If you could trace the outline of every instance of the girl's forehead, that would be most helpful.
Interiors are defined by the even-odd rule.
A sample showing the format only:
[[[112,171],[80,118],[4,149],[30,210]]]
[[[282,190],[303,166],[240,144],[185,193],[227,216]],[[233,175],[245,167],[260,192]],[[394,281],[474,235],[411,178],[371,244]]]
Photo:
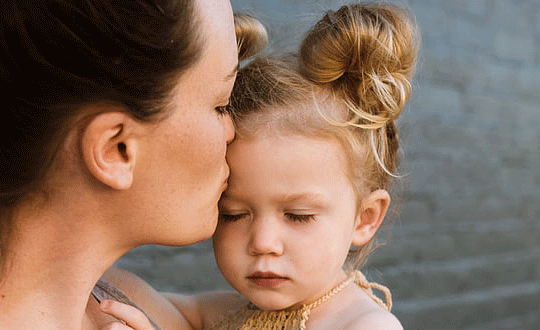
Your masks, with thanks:
[[[297,112],[302,114],[306,117],[313,118],[326,118],[336,120],[346,119],[346,109],[344,99],[335,93],[326,88],[317,88],[300,100],[282,106],[288,112]]]
[[[307,95],[304,99],[284,104],[266,105],[244,117],[236,122],[237,130],[239,136],[257,135],[266,133],[275,134],[291,132],[300,133],[302,132],[312,134],[318,130],[323,131],[338,126],[347,121],[347,110],[343,101],[329,93],[315,93],[311,95]]]

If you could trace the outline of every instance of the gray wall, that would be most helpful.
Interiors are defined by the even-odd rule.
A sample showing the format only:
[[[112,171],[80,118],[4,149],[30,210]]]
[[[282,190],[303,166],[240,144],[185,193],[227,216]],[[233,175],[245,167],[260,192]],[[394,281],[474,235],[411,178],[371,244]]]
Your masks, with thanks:
[[[412,10],[422,30],[422,49],[413,98],[400,120],[404,146],[403,197],[400,214],[384,236],[387,244],[376,251],[365,271],[369,278],[387,284],[393,290],[395,305],[394,311],[407,329],[540,329],[540,129],[540,50],[540,1],[526,0],[412,0],[399,2]],[[185,292],[228,288],[215,266],[209,241],[185,248],[140,247],[119,261],[118,265],[135,272],[159,289]],[[255,14],[268,26],[272,43],[268,50],[292,50],[306,28],[326,9],[335,9],[344,1],[314,0],[232,0],[235,10]]]

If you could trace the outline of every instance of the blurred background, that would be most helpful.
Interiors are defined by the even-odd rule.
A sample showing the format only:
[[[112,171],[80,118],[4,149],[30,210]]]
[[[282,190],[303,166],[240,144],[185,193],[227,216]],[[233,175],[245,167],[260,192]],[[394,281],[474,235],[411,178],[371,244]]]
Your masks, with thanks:
[[[402,198],[399,211],[381,237],[386,244],[377,250],[364,270],[369,279],[390,286],[394,297],[394,311],[406,329],[464,329],[468,330],[507,329],[540,330],[540,105],[540,0],[403,0],[393,2],[409,8],[422,30],[422,49],[412,99],[399,120],[404,154],[401,172],[406,175],[399,186]],[[145,246],[134,250],[118,261],[117,266],[133,271],[159,290],[186,292],[229,288],[215,265],[210,241],[183,248]],[[255,15],[267,26],[271,40],[266,53],[294,51],[305,30],[328,9],[336,10],[345,0],[231,0],[235,11]]]

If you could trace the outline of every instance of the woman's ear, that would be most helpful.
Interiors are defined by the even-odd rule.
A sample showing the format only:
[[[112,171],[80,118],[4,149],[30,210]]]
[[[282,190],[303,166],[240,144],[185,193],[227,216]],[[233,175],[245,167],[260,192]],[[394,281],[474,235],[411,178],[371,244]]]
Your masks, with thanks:
[[[89,171],[97,180],[114,189],[121,190],[130,188],[133,182],[133,173],[138,154],[139,141],[135,135],[136,128],[139,124],[129,114],[121,112],[104,112],[93,117],[82,133],[81,146],[84,161]]]
[[[390,203],[390,197],[387,191],[381,189],[370,193],[369,195],[362,199],[360,209],[356,219],[353,235],[352,244],[356,246],[361,246],[369,242],[373,238],[383,221]]]

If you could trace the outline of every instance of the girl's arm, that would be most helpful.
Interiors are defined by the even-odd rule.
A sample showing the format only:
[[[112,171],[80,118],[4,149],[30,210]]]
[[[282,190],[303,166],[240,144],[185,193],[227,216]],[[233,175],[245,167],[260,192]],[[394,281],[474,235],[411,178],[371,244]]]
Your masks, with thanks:
[[[188,296],[171,293],[164,294],[185,318],[189,323],[192,329],[197,330],[201,330],[209,326],[214,322],[218,321],[228,310],[238,308],[247,302],[236,293],[224,292],[210,292],[197,295]],[[100,304],[101,311],[117,318],[119,321],[108,323],[99,330],[155,330],[145,314],[138,309],[132,306],[113,300],[104,300]]]
[[[104,274],[103,278],[117,287],[121,290],[135,302],[159,325],[162,330],[191,330],[193,329],[188,322],[175,306],[160,293],[155,290],[146,282],[137,276],[127,271],[113,267]],[[126,318],[124,321],[128,321]],[[142,330],[135,328],[133,329]]]
[[[227,311],[239,308],[248,302],[235,292],[210,292],[193,295],[184,295],[172,293],[165,293],[157,292],[143,280],[131,273],[121,269],[113,267],[104,274],[103,278],[118,287],[132,299],[160,326],[162,330],[201,329],[219,320]],[[114,314],[120,312],[116,310],[108,313],[127,322],[133,319],[122,318],[123,314]],[[139,330],[147,330],[141,327],[141,323],[131,329]],[[124,328],[120,327],[117,329],[130,329],[129,327]]]
[[[203,329],[211,325],[219,320],[228,312],[239,308],[247,304],[247,300],[237,293],[233,292],[214,291],[193,295],[184,295],[172,293],[165,293],[163,294],[178,310],[188,321],[194,329]]]
[[[130,305],[111,300],[105,300],[100,303],[100,309],[101,311],[117,318],[119,321],[110,322],[99,329],[101,330],[155,330],[145,314],[138,309]]]
[[[240,304],[245,304],[245,300],[235,293],[223,292],[210,292],[197,295],[192,295],[188,296],[184,295],[168,293],[164,294],[185,318],[190,323],[191,329],[200,330],[207,327],[224,315],[227,310],[240,307]],[[117,301],[109,300],[105,300],[100,303],[100,310],[120,320],[105,325],[99,330],[155,330],[143,312],[132,306]]]

